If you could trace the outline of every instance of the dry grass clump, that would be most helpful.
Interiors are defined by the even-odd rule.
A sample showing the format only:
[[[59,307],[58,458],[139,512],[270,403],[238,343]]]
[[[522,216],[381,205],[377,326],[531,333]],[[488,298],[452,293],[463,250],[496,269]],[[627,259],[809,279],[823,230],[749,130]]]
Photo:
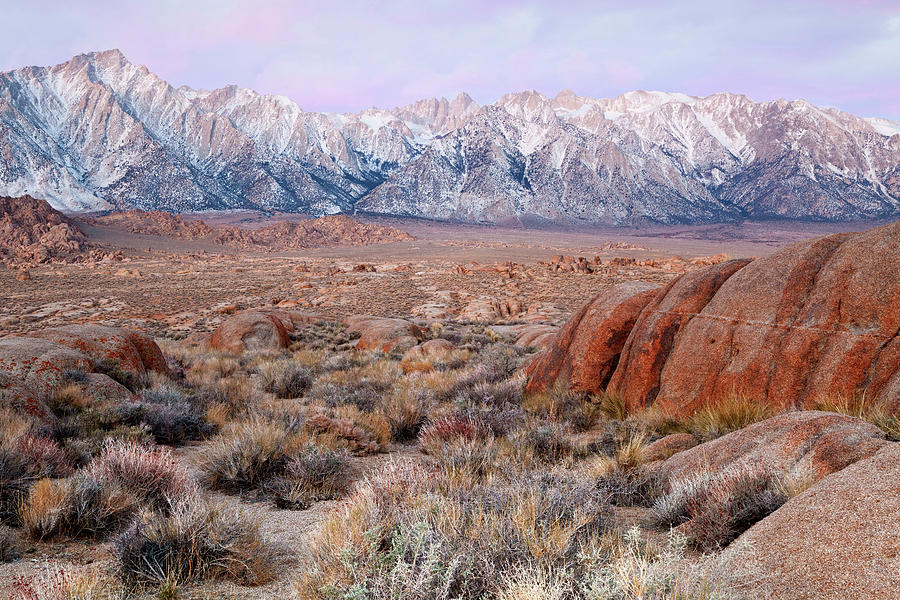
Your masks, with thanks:
[[[351,469],[346,450],[325,448],[316,444],[315,439],[307,431],[290,429],[281,424],[257,420],[236,426],[218,439],[207,449],[201,464],[202,482],[212,488],[232,493],[248,493],[271,498],[281,506],[304,507],[314,500],[332,498],[342,494],[349,485]]]
[[[208,502],[195,497],[175,505],[169,514],[160,514],[149,511],[142,513],[138,521],[116,540],[113,550],[120,577],[127,585],[153,584],[169,586],[209,579],[223,579],[246,585],[258,585],[273,579],[283,553],[262,535],[259,518],[246,512],[227,508],[224,504]]]
[[[705,441],[711,440],[769,418],[775,415],[772,407],[744,396],[732,394],[723,397],[719,401],[705,406],[688,418],[686,422],[686,428],[697,437]]]
[[[55,441],[27,433],[19,434],[20,429],[15,427],[18,431],[4,431],[0,443],[0,523],[17,524],[19,505],[26,496],[31,485],[43,478],[52,477],[65,477],[73,472],[72,462]]]
[[[607,504],[591,485],[560,477],[527,478],[513,483],[501,482],[460,490],[444,487],[446,482],[412,467],[392,466],[382,473],[360,482],[345,506],[327,521],[312,548],[316,564],[295,583],[299,596],[304,599],[353,598],[471,599],[497,596],[513,575],[523,569],[552,569],[562,573],[584,553],[597,544],[611,517]]]
[[[645,434],[632,432],[626,436],[619,439],[611,455],[599,456],[590,467],[597,480],[597,486],[605,491],[611,503],[618,506],[651,506],[663,492],[663,483],[659,475],[645,467],[645,459],[646,439]]]
[[[894,441],[900,441],[900,416],[894,407],[876,400],[864,393],[856,393],[849,395],[834,395],[821,398],[814,402],[813,409],[842,414],[862,419],[871,423],[882,429],[889,438]]]
[[[195,494],[195,487],[186,470],[178,464],[170,451],[162,447],[148,447],[126,442],[112,442],[107,445],[101,455],[89,464],[83,473],[103,486],[120,485],[139,497],[142,503],[159,510],[167,509],[175,502]]]
[[[649,519],[652,524],[658,526],[676,526],[692,544],[702,549],[715,549],[724,547],[751,526],[781,506],[787,499],[780,477],[767,468],[751,465],[734,465],[715,472],[705,472],[670,484],[670,491],[658,499],[652,508]]]
[[[428,391],[408,385],[399,385],[388,395],[383,399],[378,411],[388,423],[391,430],[392,439],[399,442],[414,440],[427,421],[428,415],[435,401],[432,395]]]

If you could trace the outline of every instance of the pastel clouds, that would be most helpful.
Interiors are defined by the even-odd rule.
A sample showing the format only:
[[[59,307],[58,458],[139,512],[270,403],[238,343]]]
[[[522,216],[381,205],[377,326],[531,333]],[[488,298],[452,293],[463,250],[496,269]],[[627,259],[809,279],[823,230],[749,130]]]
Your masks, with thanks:
[[[657,89],[701,95],[721,91],[744,93],[757,100],[801,97],[818,104],[833,105],[858,114],[900,119],[900,3],[896,0],[812,1],[734,0],[661,1],[637,0],[626,2],[567,0],[536,2],[490,1],[365,1],[211,0],[142,2],[37,0],[4,7],[5,34],[0,37],[0,71],[30,64],[54,64],[81,52],[119,47],[131,61],[140,62],[175,85],[211,88],[233,83],[266,92],[285,94],[309,110],[359,110],[372,105],[391,107],[434,95],[451,97],[464,90],[481,102],[491,102],[506,92],[534,89],[551,95],[565,88],[590,96],[613,96],[632,89]]]

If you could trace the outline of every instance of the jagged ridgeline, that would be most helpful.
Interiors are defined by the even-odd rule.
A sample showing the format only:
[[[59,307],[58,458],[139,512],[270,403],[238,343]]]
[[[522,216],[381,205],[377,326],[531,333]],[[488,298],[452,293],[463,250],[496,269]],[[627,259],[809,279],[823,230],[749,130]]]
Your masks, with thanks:
[[[530,217],[566,222],[629,224],[714,222],[745,218],[843,220],[888,217],[900,214],[900,124],[880,119],[866,119],[799,100],[758,103],[739,95],[721,93],[704,98],[656,92],[631,92],[613,99],[591,99],[565,91],[551,99],[532,91],[507,95],[491,105],[480,106],[463,93],[453,101],[431,99],[393,110],[369,109],[358,114],[308,113],[288,99],[231,86],[212,91],[176,88],[114,50],[82,55],[50,68],[26,67],[0,75],[0,196],[30,195],[47,199],[55,208],[74,210],[143,208],[179,212],[212,209],[248,208],[324,214],[355,211],[474,221]]]

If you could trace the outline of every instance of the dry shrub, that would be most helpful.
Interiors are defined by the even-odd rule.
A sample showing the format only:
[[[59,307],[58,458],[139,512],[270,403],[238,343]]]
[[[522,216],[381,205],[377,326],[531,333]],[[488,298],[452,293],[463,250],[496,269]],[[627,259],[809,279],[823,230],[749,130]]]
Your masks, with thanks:
[[[104,449],[101,455],[86,468],[85,476],[97,482],[102,487],[121,486],[147,504],[158,510],[165,510],[175,502],[194,495],[195,487],[185,469],[178,464],[169,450],[161,447],[150,447],[128,442],[110,442]]]
[[[282,359],[273,361],[260,363],[256,367],[256,372],[261,376],[264,391],[275,394],[277,398],[299,398],[308,390],[312,383],[313,377],[313,371],[308,367],[300,364],[290,359]]]
[[[293,455],[285,466],[283,476],[276,477],[266,484],[266,490],[274,499],[277,505],[282,508],[303,509],[308,508],[312,502],[337,498],[346,492],[352,480],[349,459],[346,451],[339,451],[313,446],[308,446]]]
[[[662,493],[664,486],[660,476],[644,466],[645,458],[646,439],[643,433],[630,432],[630,434],[619,439],[611,455],[597,457],[589,469],[597,480],[598,488],[603,489],[614,506],[651,506]]]
[[[387,449],[391,442],[392,438],[392,433],[390,424],[386,418],[381,414],[375,413],[363,412],[353,406],[347,405],[335,408],[332,412],[336,418],[349,420],[357,427],[363,430],[366,434],[367,438],[375,442],[378,445],[376,451],[383,451]]]
[[[122,529],[142,504],[161,511],[168,511],[172,505],[194,495],[195,490],[185,471],[177,466],[167,449],[149,448],[129,443],[114,442],[107,445],[100,457],[72,477],[62,480],[42,479],[33,486],[20,508],[20,518],[28,534],[35,539],[45,539],[60,535],[72,537],[96,537]]]
[[[564,600],[571,597],[572,589],[572,580],[564,570],[553,570],[545,568],[526,568],[504,574],[497,600]]]
[[[530,422],[527,426],[513,433],[510,437],[514,443],[524,446],[536,459],[546,462],[558,462],[572,459],[576,453],[576,448],[565,425],[555,422],[534,420]]]
[[[670,484],[670,490],[653,505],[649,518],[655,526],[678,526],[693,544],[702,549],[712,549],[724,547],[751,526],[778,508],[787,500],[780,477],[767,468],[753,465],[733,465],[714,473],[705,472]]]
[[[185,441],[201,439],[211,432],[212,428],[205,418],[204,397],[192,397],[184,390],[170,382],[158,382],[156,385],[142,389],[131,401],[118,403],[111,408],[117,425],[142,426],[152,435],[157,443],[173,445],[183,444]]]
[[[142,514],[139,520],[115,541],[114,554],[122,580],[129,584],[178,584],[209,579],[223,579],[246,585],[256,585],[268,582],[274,577],[283,552],[265,538],[261,531],[259,518],[244,511],[231,509],[220,503],[211,503],[195,497],[175,505],[169,515],[163,515],[149,511]]]
[[[383,396],[391,387],[391,383],[362,376],[358,373],[334,372],[322,376],[317,380],[307,395],[309,401],[330,408],[351,405],[362,411],[371,412],[379,405]]]
[[[282,425],[262,420],[255,419],[248,422],[236,425],[229,431],[215,439],[206,449],[201,466],[202,482],[212,488],[229,492],[239,492],[260,489],[263,483],[282,472],[292,445],[292,434]]]
[[[351,468],[345,450],[321,447],[315,444],[315,438],[304,430],[292,431],[280,424],[256,420],[239,426],[217,439],[207,450],[201,465],[202,481],[212,488],[234,493],[248,492],[270,497],[283,507],[303,507],[316,500],[336,497],[345,491],[351,478]]]
[[[361,482],[343,507],[326,521],[312,547],[314,565],[295,583],[300,598],[309,599],[361,597],[376,600],[392,598],[427,599],[477,599],[497,596],[521,569],[546,569],[565,574],[567,565],[594,545],[612,518],[608,506],[591,485],[560,477],[526,478],[511,485],[505,482],[459,490],[447,486],[447,481],[410,466],[393,465]]]
[[[422,429],[418,436],[419,445],[423,452],[432,454],[443,444],[459,439],[471,440],[488,436],[491,432],[484,424],[470,416],[448,416],[440,419]]]
[[[54,441],[25,433],[19,437],[0,439],[0,523],[17,524],[20,505],[32,484],[45,477],[62,477],[72,473],[72,465],[65,454]]]
[[[324,414],[317,414],[307,418],[304,428],[327,444],[329,440],[334,445],[343,444],[352,452],[364,454],[375,453],[382,449],[371,433],[364,428],[359,426],[350,419],[328,416]]]
[[[39,477],[64,477],[69,475],[75,470],[71,459],[54,439],[27,434],[18,439],[15,446],[17,450],[29,464],[32,472]]]

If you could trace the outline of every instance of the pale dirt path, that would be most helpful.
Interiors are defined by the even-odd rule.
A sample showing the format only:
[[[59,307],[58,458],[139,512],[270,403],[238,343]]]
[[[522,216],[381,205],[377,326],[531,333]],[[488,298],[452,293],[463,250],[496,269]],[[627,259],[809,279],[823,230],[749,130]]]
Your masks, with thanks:
[[[239,497],[203,489],[205,496],[232,506],[255,512],[261,517],[263,532],[272,541],[283,547],[286,552],[285,563],[277,569],[278,577],[266,585],[251,587],[237,585],[230,582],[209,582],[179,587],[179,598],[214,599],[218,600],[233,599],[287,600],[294,597],[292,583],[307,565],[310,558],[309,544],[313,536],[332,510],[341,504],[341,500],[319,502],[306,510],[281,510],[267,503],[245,501]],[[106,571],[113,568],[109,543],[87,542],[62,544],[25,544],[35,547],[35,551],[14,562],[0,564],[0,599],[19,598],[14,593],[14,581],[18,576],[33,577],[48,569],[56,570],[62,567],[77,570],[98,567]],[[387,453],[353,458],[354,478],[358,479],[383,468],[392,461],[403,463],[424,461],[424,457],[415,446],[393,446]],[[204,444],[200,443],[179,448],[174,451],[176,458],[196,477],[197,466]],[[149,593],[143,597],[154,598],[155,594]]]

